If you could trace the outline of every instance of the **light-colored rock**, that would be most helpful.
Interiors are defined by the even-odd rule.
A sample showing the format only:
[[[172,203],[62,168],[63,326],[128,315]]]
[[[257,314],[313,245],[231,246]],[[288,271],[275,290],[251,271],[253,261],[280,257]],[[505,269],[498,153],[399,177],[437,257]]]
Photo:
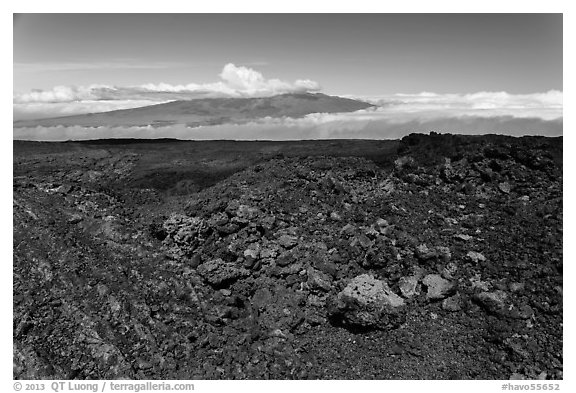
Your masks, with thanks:
[[[283,339],[286,339],[287,337],[285,333],[280,329],[275,329],[270,332],[270,337],[275,337]]]
[[[260,214],[260,210],[258,208],[252,207],[245,205],[240,205],[236,211],[236,215],[237,217],[249,220],[255,219]]]
[[[346,324],[365,327],[378,328],[384,328],[389,326],[394,316],[398,315],[404,304],[404,300],[399,296],[393,293],[386,282],[379,280],[368,274],[363,274],[354,278],[336,297],[336,303],[330,311],[330,314],[339,316]]]
[[[411,298],[417,294],[417,288],[419,280],[417,276],[410,276],[406,277],[401,277],[398,283],[401,294],[406,298]]]
[[[442,303],[442,307],[445,311],[456,312],[461,310],[462,304],[462,300],[459,294],[452,296],[443,300]]]
[[[83,218],[80,214],[74,213],[67,219],[68,223],[73,224],[79,223],[79,222],[83,220]],[[37,220],[37,217],[36,218]]]
[[[350,224],[346,224],[341,230],[341,233],[348,235],[351,235],[355,233],[356,232],[356,228],[354,225]]]
[[[491,292],[482,292],[474,296],[474,299],[480,303],[487,311],[496,314],[502,314],[507,312],[507,302],[508,296],[505,291],[499,290]]]
[[[545,380],[547,379],[547,375],[548,375],[546,371],[542,371],[537,377],[538,380]]]
[[[377,238],[381,233],[378,229],[377,231],[376,228],[372,225],[364,231],[364,233],[368,238],[373,239]]]
[[[220,292],[222,295],[227,297],[231,295],[231,290],[227,289],[221,289]]]
[[[279,252],[279,247],[274,244],[270,244],[264,248],[260,251],[260,257],[263,258],[275,258],[277,257]]]
[[[243,252],[244,257],[250,257],[254,259],[258,259],[260,256],[260,245],[257,243],[253,243],[249,245],[249,247]]]
[[[423,278],[422,282],[427,288],[427,298],[431,300],[439,300],[445,298],[454,292],[455,288],[454,283],[450,281],[445,279],[438,274],[430,274]]]
[[[389,226],[389,225],[388,221],[382,218],[378,218],[376,222],[376,225],[380,228],[384,228]]]
[[[307,299],[307,304],[310,306],[314,307],[318,307],[320,308],[325,306],[326,304],[326,297],[310,294]]]
[[[423,245],[419,245],[416,249],[416,255],[419,259],[424,260],[432,259],[433,258],[437,256],[436,250],[428,248],[429,247],[425,244],[421,244]]]
[[[294,247],[297,243],[298,245],[298,239],[296,236],[286,235],[282,235],[278,240],[278,244],[279,244],[283,247],[288,249]]]
[[[408,156],[402,156],[404,157],[400,157],[394,161],[395,168],[398,172],[406,168],[410,168],[415,167],[416,164],[415,161],[412,157]]]
[[[503,182],[498,184],[498,187],[500,191],[506,194],[509,194],[511,190],[511,187],[509,183],[507,182]]]
[[[478,252],[474,251],[469,251],[467,254],[467,258],[474,263],[484,262],[486,261],[486,257],[482,254]]]
[[[399,307],[404,304],[404,300],[399,296],[392,292],[387,283],[381,280],[375,279],[372,275],[366,274],[362,274],[362,275],[355,277],[344,289],[341,293],[344,296],[350,297],[365,305],[382,303],[394,307]]]
[[[386,179],[379,184],[379,186],[383,193],[384,193],[387,195],[388,195],[395,191],[395,187],[394,183],[392,179]]]

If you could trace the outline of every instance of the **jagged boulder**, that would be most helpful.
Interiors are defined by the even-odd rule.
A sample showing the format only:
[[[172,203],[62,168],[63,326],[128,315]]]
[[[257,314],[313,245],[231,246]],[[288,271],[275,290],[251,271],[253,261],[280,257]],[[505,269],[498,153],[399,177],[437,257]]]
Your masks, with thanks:
[[[332,299],[332,303],[329,307],[329,313],[333,320],[346,326],[367,329],[383,329],[393,327],[400,321],[401,311],[404,305],[404,300],[390,289],[386,282],[379,280],[368,274],[362,274],[352,279],[348,285]]]
[[[452,281],[444,279],[443,277],[437,274],[430,274],[423,278],[422,282],[427,288],[426,296],[430,300],[440,300],[445,298],[454,293],[456,289],[455,285]]]
[[[197,271],[211,286],[218,288],[222,288],[227,286],[241,277],[246,277],[250,275],[249,271],[242,267],[238,267],[234,262],[226,262],[221,259],[213,259],[215,260],[208,261],[198,266]]]

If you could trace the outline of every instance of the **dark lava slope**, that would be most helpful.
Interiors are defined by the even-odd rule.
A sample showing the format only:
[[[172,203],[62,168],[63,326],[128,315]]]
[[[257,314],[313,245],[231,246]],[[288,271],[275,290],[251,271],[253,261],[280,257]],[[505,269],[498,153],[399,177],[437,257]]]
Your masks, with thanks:
[[[14,206],[14,378],[89,379],[105,378],[162,379],[506,379],[511,378],[562,379],[563,360],[562,345],[562,138],[468,137],[436,134],[407,136],[393,154],[373,160],[362,157],[319,156],[266,157],[202,190],[175,197],[133,182],[138,163],[149,151],[137,154],[122,150],[93,150],[89,170],[74,172],[69,165],[86,151],[33,145],[26,161],[15,153]]]
[[[82,126],[91,127],[114,126],[165,126],[175,124],[184,124],[191,126],[211,125],[229,123],[241,123],[267,117],[277,118],[282,117],[298,118],[313,113],[329,113],[352,112],[374,106],[361,101],[318,93],[302,93],[300,94],[285,94],[269,97],[247,98],[213,98],[176,101],[136,108],[97,113],[93,113],[45,119],[15,121],[13,127],[60,126]]]

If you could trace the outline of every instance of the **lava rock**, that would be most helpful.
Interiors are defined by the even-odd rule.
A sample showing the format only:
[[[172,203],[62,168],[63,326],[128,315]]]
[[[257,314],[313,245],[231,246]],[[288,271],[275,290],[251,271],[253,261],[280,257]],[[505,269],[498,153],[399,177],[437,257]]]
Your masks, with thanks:
[[[419,245],[416,249],[416,255],[420,260],[424,260],[424,261],[432,259],[438,256],[434,249],[430,249],[426,244],[421,244],[423,245]]]
[[[272,298],[272,293],[266,288],[260,288],[255,291],[255,292],[253,296],[252,295],[251,304],[257,309],[262,309],[264,308],[271,302]]]
[[[466,258],[474,263],[484,262],[486,261],[486,257],[482,254],[478,252],[474,251],[469,251],[466,256],[468,257]]]
[[[78,223],[83,220],[83,218],[80,214],[74,213],[67,219],[68,223],[73,224],[74,224]]]
[[[362,248],[367,249],[372,245],[372,242],[369,237],[362,233],[352,239],[351,246],[354,247],[359,244]]]
[[[330,276],[324,273],[313,268],[307,270],[308,276],[308,285],[312,290],[329,291],[331,288],[331,284],[332,280]]]
[[[330,315],[345,325],[363,328],[369,328],[384,329],[393,326],[404,304],[404,300],[399,296],[393,293],[386,282],[376,279],[371,275],[367,274],[363,274],[356,277],[337,295],[329,309]]]
[[[276,265],[281,267],[285,267],[293,263],[296,259],[293,253],[289,251],[281,254],[276,260]]]
[[[509,284],[509,287],[510,291],[514,293],[521,292],[525,289],[525,284],[523,283],[517,282],[513,282]]]
[[[408,156],[404,156],[395,160],[394,163],[395,168],[397,171],[401,171],[415,168],[416,167],[416,163],[414,159],[414,158]]]
[[[452,296],[443,300],[442,303],[442,309],[446,311],[455,312],[460,311],[462,307],[462,301],[461,296],[457,294],[457,295]]]
[[[447,262],[451,260],[452,255],[450,249],[447,247],[442,246],[438,246],[437,248],[436,246],[436,252],[438,257],[445,262]]]
[[[238,268],[234,262],[225,262],[219,258],[204,263],[198,266],[197,271],[206,281],[214,287],[221,288],[229,285],[233,282],[242,277],[246,277],[250,275],[250,272],[244,268]]]
[[[444,279],[441,275],[435,274],[430,274],[423,278],[423,284],[427,287],[427,291],[426,295],[429,300],[438,300],[443,299],[450,295],[454,292],[456,288],[454,283],[448,280]]]
[[[490,313],[504,315],[507,311],[507,301],[508,297],[507,293],[501,290],[497,290],[492,292],[482,292],[474,295],[474,300],[476,301],[484,308]]]
[[[508,307],[508,315],[513,318],[516,319],[529,319],[533,317],[534,313],[533,309],[529,306],[525,304],[518,307],[514,306],[510,307]]]
[[[281,235],[278,240],[278,244],[287,249],[289,249],[293,247],[298,244],[298,239],[296,236],[286,235]]]
[[[251,257],[252,259],[257,260],[260,256],[260,248],[259,244],[255,243],[254,243],[249,246],[250,247],[243,252],[244,257]]]
[[[322,259],[317,259],[314,263],[314,267],[322,272],[327,274],[333,277],[336,277],[338,270],[338,268],[336,264],[332,261],[325,258],[320,258]]]
[[[401,277],[398,282],[398,284],[401,294],[406,298],[411,298],[417,294],[417,288],[419,280],[417,276],[410,276],[408,277]]]
[[[335,212],[331,212],[330,215],[330,219],[332,219],[334,221],[341,221],[342,219],[341,215],[339,213]]]
[[[258,208],[252,207],[245,205],[240,205],[236,211],[235,214],[237,217],[242,218],[248,220],[252,220],[256,219],[259,215],[260,214],[260,210]]]
[[[498,188],[501,192],[505,194],[509,194],[511,190],[511,187],[509,183],[507,182],[503,182],[498,184]]]

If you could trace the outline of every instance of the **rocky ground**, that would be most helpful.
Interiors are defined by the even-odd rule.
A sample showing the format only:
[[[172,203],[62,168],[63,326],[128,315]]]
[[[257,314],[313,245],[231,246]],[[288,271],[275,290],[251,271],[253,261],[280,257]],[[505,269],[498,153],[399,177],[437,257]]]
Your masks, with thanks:
[[[19,379],[467,379],[562,379],[563,360],[562,249],[562,138],[436,135],[407,136],[401,141],[363,144],[366,154],[352,142],[300,154],[281,154],[270,148],[253,159],[246,152],[207,181],[210,162],[154,179],[154,167],[142,171],[142,161],[154,154],[162,156],[161,143],[142,150],[128,144],[113,147],[14,143],[14,293],[13,304],[14,378]]]

